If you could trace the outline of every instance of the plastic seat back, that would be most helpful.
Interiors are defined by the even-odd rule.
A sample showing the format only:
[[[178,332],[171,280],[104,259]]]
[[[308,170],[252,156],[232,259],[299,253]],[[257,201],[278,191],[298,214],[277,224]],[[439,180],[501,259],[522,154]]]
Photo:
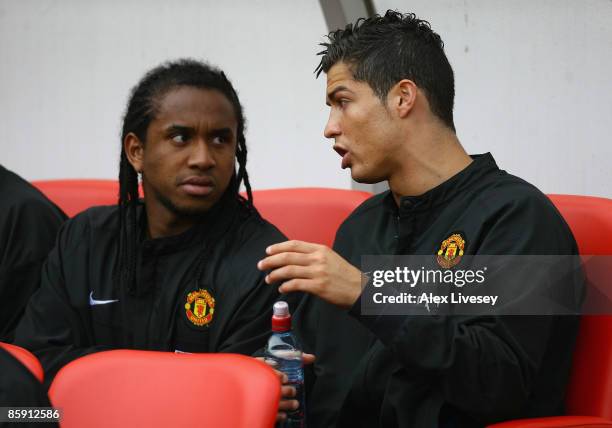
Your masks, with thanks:
[[[56,376],[49,391],[50,400],[54,406],[62,409],[62,428],[144,427],[151,428],[181,427],[252,428],[273,428],[280,396],[280,383],[273,371],[263,363],[252,358],[233,354],[178,354],[167,352],[124,350],[115,350],[91,354],[73,361],[61,369]]]
[[[567,414],[597,416],[612,420],[612,315],[584,315],[581,319],[581,323],[573,360],[572,373],[566,399]],[[612,255],[612,199],[569,195],[548,195],[572,230],[583,258],[587,278],[590,284],[589,289],[591,297],[595,296],[594,291],[603,292],[608,296],[612,296],[612,257],[589,257]]]
[[[286,188],[253,191],[255,205],[263,217],[275,225],[289,238],[319,243],[331,246],[337,229],[342,222],[355,208],[372,195],[364,191],[322,188]],[[112,205],[118,203],[119,185],[117,180],[89,179],[85,180],[44,180],[31,182],[70,217],[88,208],[98,205]]]
[[[12,355],[24,365],[38,380],[38,381],[43,382],[44,378],[44,372],[41,364],[36,356],[26,349],[16,345],[0,342],[0,347],[4,349]]]
[[[93,206],[102,205],[110,205],[117,204],[119,195],[119,186],[117,180],[92,179],[70,179],[66,180],[46,180],[34,181],[31,183],[60,208],[70,217],[72,217],[84,210]]]
[[[323,244],[331,246],[335,238],[336,231],[340,225],[353,210],[372,195],[367,192],[352,190],[321,188],[287,188],[278,189],[254,191],[254,204],[264,218],[279,228],[288,238]]]

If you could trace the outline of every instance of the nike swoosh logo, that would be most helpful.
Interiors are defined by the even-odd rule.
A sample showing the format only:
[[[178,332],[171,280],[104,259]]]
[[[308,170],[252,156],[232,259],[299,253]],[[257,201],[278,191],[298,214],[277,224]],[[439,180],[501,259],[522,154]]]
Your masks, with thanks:
[[[118,302],[119,301],[118,299],[110,300],[97,300],[93,298],[93,292],[94,291],[90,292],[89,301],[90,306],[98,305],[102,305],[112,303]]]

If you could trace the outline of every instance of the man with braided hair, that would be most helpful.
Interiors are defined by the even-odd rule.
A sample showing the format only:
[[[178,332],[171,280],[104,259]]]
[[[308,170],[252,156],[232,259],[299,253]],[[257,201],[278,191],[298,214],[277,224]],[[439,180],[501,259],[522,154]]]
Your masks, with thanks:
[[[125,348],[190,352],[235,352],[250,355],[263,346],[269,333],[270,310],[278,295],[276,290],[264,285],[264,275],[257,270],[256,261],[262,257],[267,246],[285,239],[279,231],[260,217],[254,206],[246,166],[247,151],[244,134],[245,119],[236,92],[222,71],[194,60],[180,60],[161,65],[148,73],[132,91],[123,122],[120,170],[120,194],[117,206],[94,207],[80,214],[65,224],[42,272],[41,289],[32,298],[16,334],[16,343],[34,352],[42,361],[48,383],[60,367],[75,358],[99,350]],[[246,187],[247,199],[238,193],[241,183]],[[139,174],[145,199],[139,200]]]

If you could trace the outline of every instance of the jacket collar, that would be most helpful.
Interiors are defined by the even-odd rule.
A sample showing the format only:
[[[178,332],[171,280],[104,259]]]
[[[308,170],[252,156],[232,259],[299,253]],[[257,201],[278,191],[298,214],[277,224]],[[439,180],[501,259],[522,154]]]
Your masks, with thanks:
[[[471,155],[473,162],[464,169],[444,182],[433,188],[421,195],[417,196],[407,196],[400,198],[399,207],[397,206],[390,189],[385,197],[385,206],[397,215],[401,217],[409,216],[421,212],[429,212],[433,209],[458,195],[466,188],[471,186],[485,176],[500,169],[499,168],[490,152],[485,154]]]
[[[235,194],[226,192],[220,200],[207,212],[201,216],[196,224],[184,232],[180,234],[172,236],[152,239],[146,237],[147,221],[145,206],[144,202],[139,203],[137,214],[140,227],[139,235],[140,245],[141,249],[145,255],[160,255],[177,251],[197,245],[204,246],[211,244],[218,237],[217,235],[228,229],[241,208],[238,200]]]

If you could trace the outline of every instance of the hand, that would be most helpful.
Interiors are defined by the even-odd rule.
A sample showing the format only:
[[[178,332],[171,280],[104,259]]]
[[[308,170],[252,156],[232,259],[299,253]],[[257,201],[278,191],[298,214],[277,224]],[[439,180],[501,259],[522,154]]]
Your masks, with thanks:
[[[285,281],[278,290],[282,293],[301,291],[315,295],[335,305],[345,308],[350,308],[357,300],[361,293],[361,272],[328,247],[321,245],[300,241],[292,240],[270,246],[266,249],[267,257],[259,262],[257,266],[261,271],[272,270],[265,279],[268,284]]]
[[[281,399],[279,403],[276,419],[277,422],[284,421],[287,417],[287,411],[296,410],[299,406],[298,400],[291,399],[296,396],[296,390],[294,387],[285,385],[288,381],[287,375],[275,369],[272,361],[261,357],[256,358],[266,363],[273,368],[282,384],[281,389]],[[315,356],[311,354],[303,353],[302,356],[303,365],[311,364],[315,361]]]

